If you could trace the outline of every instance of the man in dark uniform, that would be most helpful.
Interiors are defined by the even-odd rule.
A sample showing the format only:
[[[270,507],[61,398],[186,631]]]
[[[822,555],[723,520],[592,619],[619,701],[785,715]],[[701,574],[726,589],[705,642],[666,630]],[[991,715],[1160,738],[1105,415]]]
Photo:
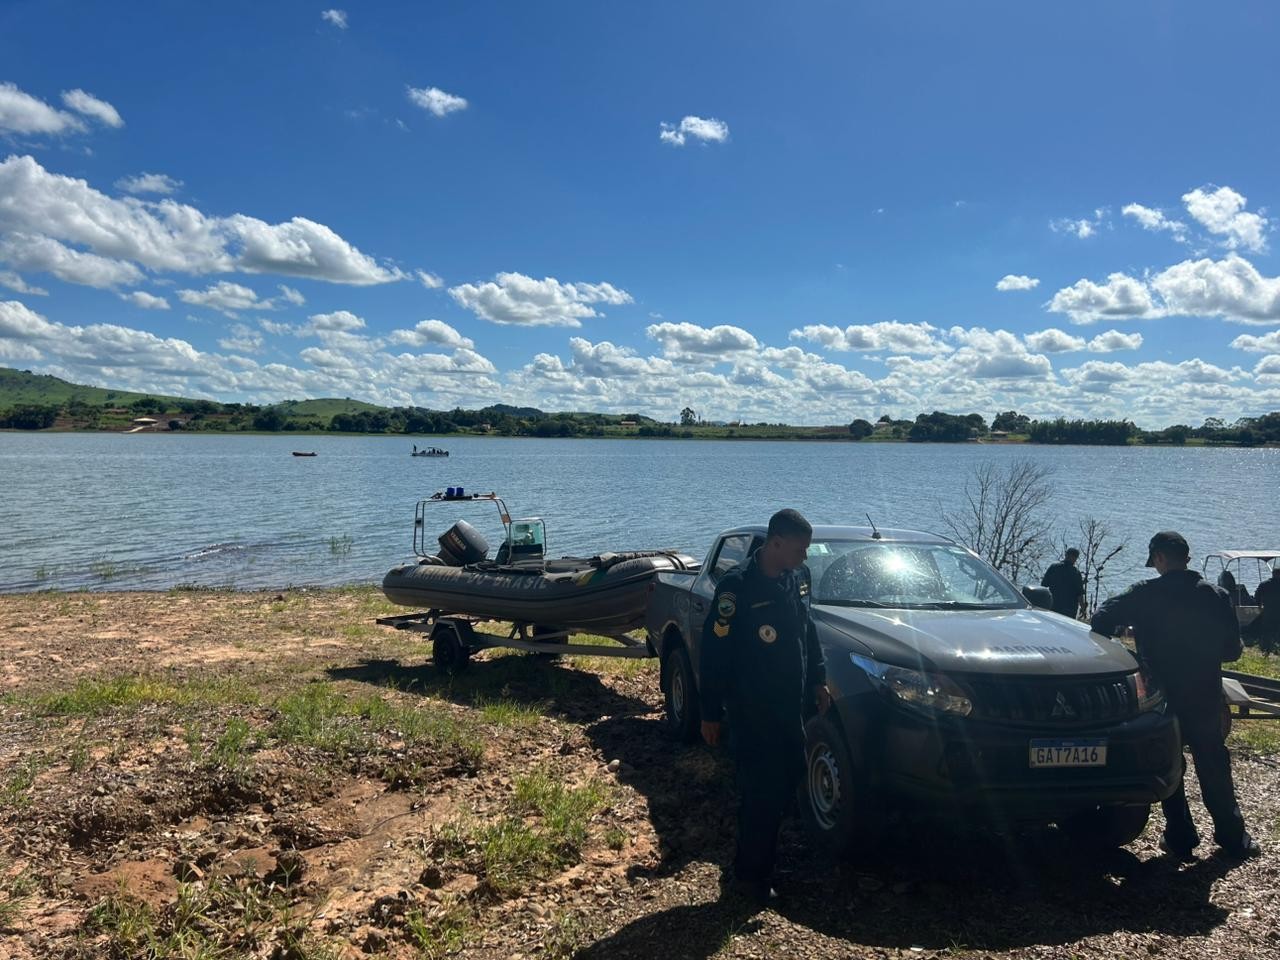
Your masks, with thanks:
[[[780,822],[804,773],[804,715],[810,704],[825,712],[831,701],[825,682],[825,662],[796,571],[805,562],[813,528],[796,510],[784,509],[770,519],[766,541],[747,562],[731,569],[720,579],[702,635],[699,667],[703,738],[713,747],[721,741],[721,723],[727,706],[732,726],[731,740],[740,800],[733,888],[762,906],[776,897],[771,884]]]
[[[1255,591],[1256,603],[1262,608],[1259,615],[1250,625],[1247,632],[1250,638],[1256,642],[1263,653],[1271,653],[1280,642],[1280,566],[1273,568],[1271,578],[1262,582]]]
[[[1179,722],[1183,743],[1191,751],[1204,802],[1213,820],[1215,839],[1226,854],[1240,859],[1260,855],[1261,849],[1248,833],[1237,802],[1222,727],[1221,662],[1237,659],[1241,650],[1236,614],[1225,592],[1187,568],[1190,552],[1186,540],[1174,531],[1159,532],[1150,540],[1147,564],[1160,575],[1107,600],[1090,621],[1093,631],[1109,636],[1132,626],[1138,657],[1147,673],[1159,684]],[[1161,848],[1182,860],[1191,860],[1199,839],[1189,808],[1183,784],[1162,804],[1166,822]]]
[[[1073,618],[1077,618],[1085,589],[1082,576],[1076,566],[1080,553],[1077,548],[1070,548],[1065,551],[1063,560],[1054,563],[1049,566],[1042,577],[1041,585],[1050,589],[1053,599],[1052,608],[1055,612]]]

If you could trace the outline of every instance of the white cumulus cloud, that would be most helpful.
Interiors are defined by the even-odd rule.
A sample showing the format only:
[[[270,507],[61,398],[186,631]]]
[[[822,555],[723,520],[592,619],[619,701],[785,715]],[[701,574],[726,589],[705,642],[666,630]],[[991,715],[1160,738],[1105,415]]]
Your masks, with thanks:
[[[1126,334],[1116,330],[1110,330],[1096,336],[1088,342],[1088,348],[1090,352],[1099,353],[1108,353],[1129,350],[1138,350],[1144,342],[1143,334],[1137,333]]]
[[[646,335],[661,346],[664,356],[670,359],[697,360],[718,359],[745,352],[753,352],[759,349],[759,343],[753,335],[740,327],[729,325],[717,325],[709,328],[686,322],[663,322],[646,327]]]
[[[238,311],[256,309],[273,309],[274,305],[270,301],[260,299],[255,291],[245,286],[227,281],[219,281],[202,291],[187,289],[179,290],[176,295],[184,303],[195,306],[201,306],[216,310],[234,318]]]
[[[451,113],[465,109],[468,105],[468,101],[463,97],[448,93],[437,87],[417,88],[410,86],[407,90],[407,96],[412,103],[426,110],[437,117],[444,117]]]
[[[1025,335],[1023,339],[1029,348],[1040,353],[1058,353],[1079,351],[1085,349],[1086,345],[1084,338],[1074,336],[1056,328],[1051,328],[1046,330]]]
[[[0,271],[0,285],[21,294],[40,296],[47,296],[48,292],[46,289],[28,284],[20,275],[11,271]]]
[[[0,163],[0,236],[40,237],[50,243],[81,245],[97,257],[123,264],[117,270],[138,273],[139,268],[195,274],[241,271],[305,277],[352,285],[380,284],[405,278],[397,268],[381,266],[326,226],[299,216],[277,225],[238,213],[229,217],[210,217],[193,207],[167,199],[151,202],[129,197],[116,199],[99,192],[85,181],[49,172],[31,156],[12,156]],[[117,277],[111,283],[137,282]],[[8,255],[2,258],[17,266],[17,261]]]
[[[1280,322],[1280,278],[1263,277],[1252,263],[1235,254],[1231,254],[1222,260],[1203,259],[1176,264],[1151,279],[1150,285],[1164,300],[1168,314],[1199,316],[1219,316],[1246,324],[1267,324]]]
[[[1266,234],[1269,228],[1269,220],[1259,214],[1245,211],[1247,199],[1235,190],[1225,186],[1216,188],[1206,187],[1195,189],[1183,195],[1182,199],[1190,216],[1212,234],[1222,237],[1222,243],[1230,249],[1242,248],[1255,252],[1262,252],[1266,246]]]
[[[419,348],[430,345],[440,345],[453,348],[474,349],[474,341],[463,336],[453,327],[445,322],[433,319],[418,322],[412,330],[394,330],[388,336],[388,340],[392,343]]]
[[[1145,230],[1155,232],[1166,231],[1170,233],[1177,242],[1186,242],[1186,225],[1180,221],[1169,219],[1161,210],[1147,207],[1136,203],[1131,203],[1124,206],[1121,210],[1122,215],[1135,219]]]
[[[91,117],[112,128],[119,128],[124,126],[124,121],[114,106],[80,89],[62,92],[62,100],[67,107],[83,115]]]
[[[816,343],[829,350],[845,352],[873,352],[885,350],[897,353],[935,354],[946,351],[948,347],[937,339],[938,329],[928,323],[904,323],[896,321],[882,321],[871,324],[853,325],[842,328],[830,325],[809,325],[790,331],[789,338],[806,340]]]
[[[0,260],[20,270],[48,273],[65,282],[101,288],[137,284],[143,280],[143,272],[132,263],[74,249],[50,237],[24,233],[16,231],[8,233],[0,232]],[[4,213],[0,209],[0,221]]]
[[[1050,221],[1049,227],[1053,232],[1070,234],[1080,239],[1087,239],[1095,235],[1104,226],[1109,226],[1105,219],[1108,213],[1108,208],[1103,207],[1095,210],[1093,218],[1061,218]]]
[[[296,289],[281,283],[278,288],[281,292],[281,299],[288,303],[296,306],[300,306],[306,304],[306,299],[302,293]]]
[[[1275,330],[1260,336],[1252,335],[1240,335],[1231,342],[1230,346],[1235,349],[1257,353],[1280,353],[1280,330]]]
[[[1024,275],[1010,275],[1003,276],[996,284],[995,289],[1002,292],[1031,290],[1038,286],[1040,282],[1039,278],[1034,278]]]
[[[146,194],[171,195],[183,186],[183,182],[164,174],[150,173],[145,172],[134,176],[120,178],[114,183],[117,189],[132,194]]]
[[[346,11],[339,9],[327,9],[321,12],[322,19],[339,29],[346,30],[348,27],[348,17]]]
[[[448,290],[454,300],[483,319],[502,325],[580,327],[582,319],[599,316],[592,304],[622,305],[633,302],[630,294],[607,283],[564,283],[550,277],[539,280],[514,272],[498,273],[494,280],[478,284],[462,284]]]
[[[138,290],[120,294],[122,299],[143,309],[156,310],[170,310],[170,303],[163,297],[157,296],[142,290]]]
[[[444,282],[442,278],[435,274],[425,270],[420,269],[415,271],[415,275],[421,284],[428,289],[437,289],[443,286]]]
[[[73,114],[56,109],[44,101],[23,91],[11,82],[1,82],[0,87],[0,133],[27,134],[60,134],[85,131],[85,124]]]
[[[664,122],[660,126],[660,140],[674,146],[684,146],[689,138],[705,142],[721,143],[727,141],[729,134],[729,128],[726,122],[712,118],[705,118],[689,115],[683,118],[678,125]]]
[[[1050,301],[1049,310],[1067,314],[1075,323],[1088,323],[1106,318],[1129,317],[1137,318],[1158,316],[1159,312],[1145,283],[1122,273],[1110,273],[1106,284],[1100,285],[1086,279],[1081,279],[1071,286],[1058,291]]]

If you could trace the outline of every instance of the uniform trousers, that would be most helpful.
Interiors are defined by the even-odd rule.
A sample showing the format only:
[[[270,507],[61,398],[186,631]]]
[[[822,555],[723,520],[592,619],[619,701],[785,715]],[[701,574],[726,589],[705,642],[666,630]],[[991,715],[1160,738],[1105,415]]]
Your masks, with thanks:
[[[1214,823],[1214,837],[1218,844],[1229,849],[1240,846],[1246,831],[1236,797],[1231,773],[1229,752],[1224,742],[1219,706],[1177,711],[1183,745],[1190,750],[1204,803]],[[1166,822],[1165,839],[1176,850],[1189,851],[1199,843],[1199,836],[1191,815],[1185,791],[1186,758],[1183,754],[1183,777],[1176,791],[1161,804]]]
[[[776,860],[778,834],[783,818],[791,806],[804,771],[804,744],[798,716],[792,723],[796,729],[783,735],[776,729],[763,732],[739,726],[731,733],[739,802],[734,869],[734,878],[747,883],[767,882],[772,875]]]

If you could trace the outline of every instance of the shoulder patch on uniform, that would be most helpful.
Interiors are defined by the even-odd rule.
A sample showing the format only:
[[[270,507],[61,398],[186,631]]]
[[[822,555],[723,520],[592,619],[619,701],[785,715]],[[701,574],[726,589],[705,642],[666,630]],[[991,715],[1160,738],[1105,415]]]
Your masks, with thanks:
[[[730,618],[736,613],[736,595],[726,592],[721,595],[717,603],[717,612],[721,618],[726,619]]]
[[[724,619],[718,619],[713,626],[713,632],[717,637],[722,638],[727,637],[730,631],[730,626]]]

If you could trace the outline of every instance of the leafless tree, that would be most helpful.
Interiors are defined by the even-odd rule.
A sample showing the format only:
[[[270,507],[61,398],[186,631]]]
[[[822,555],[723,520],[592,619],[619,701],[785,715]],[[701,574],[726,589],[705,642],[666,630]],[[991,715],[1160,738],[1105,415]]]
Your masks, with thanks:
[[[1085,614],[1090,614],[1097,609],[1105,579],[1107,564],[1127,546],[1127,542],[1111,543],[1112,534],[1105,522],[1091,515],[1078,520],[1079,540],[1075,543],[1068,543],[1065,537],[1062,542],[1063,553],[1070,545],[1081,551],[1080,568],[1085,581]]]
[[[1038,568],[1052,541],[1052,512],[1049,508],[1054,492],[1050,480],[1053,470],[1028,459],[1016,459],[1001,467],[989,462],[979,466],[964,484],[965,503],[958,511],[942,511],[943,523],[954,538],[985,558],[1013,581],[1018,582],[1028,573]]]

